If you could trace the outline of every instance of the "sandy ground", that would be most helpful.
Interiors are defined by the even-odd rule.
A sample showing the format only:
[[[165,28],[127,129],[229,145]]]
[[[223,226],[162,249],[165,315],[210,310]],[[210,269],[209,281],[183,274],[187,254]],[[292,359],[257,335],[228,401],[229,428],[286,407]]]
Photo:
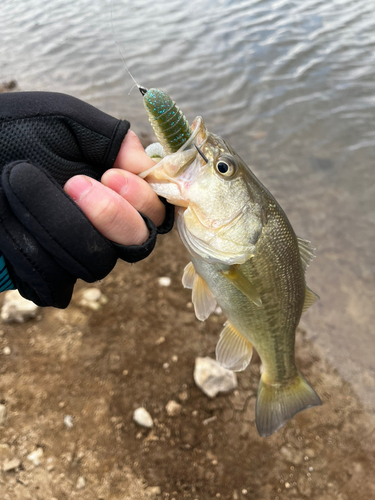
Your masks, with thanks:
[[[238,376],[239,386],[236,391],[211,400],[196,387],[192,377],[196,356],[214,356],[214,349],[225,318],[214,314],[204,324],[196,320],[190,301],[190,292],[182,288],[180,275],[189,258],[175,231],[160,238],[155,251],[147,260],[132,266],[120,261],[111,275],[97,285],[109,301],[97,312],[80,305],[83,290],[89,285],[78,283],[71,305],[65,310],[43,309],[37,318],[21,325],[0,324],[0,403],[6,406],[7,415],[4,425],[0,427],[0,465],[9,464],[9,460],[17,459],[15,469],[0,472],[0,500],[140,500],[152,497],[167,499],[279,500],[294,499],[335,500],[375,499],[375,418],[364,410],[352,389],[324,359],[324,355],[307,339],[304,331],[298,330],[296,345],[297,365],[323,399],[323,406],[300,413],[282,429],[269,438],[260,438],[255,429],[254,410],[259,374],[259,359],[255,358],[248,369]],[[133,411],[143,405],[154,418],[153,430],[142,429],[133,422]],[[171,400],[177,401],[182,407],[179,416],[169,417],[164,407]],[[38,448],[44,450],[38,466],[26,457]],[[161,287],[157,281],[160,276],[171,277],[171,287]],[[63,422],[68,415],[73,425],[69,427]]]

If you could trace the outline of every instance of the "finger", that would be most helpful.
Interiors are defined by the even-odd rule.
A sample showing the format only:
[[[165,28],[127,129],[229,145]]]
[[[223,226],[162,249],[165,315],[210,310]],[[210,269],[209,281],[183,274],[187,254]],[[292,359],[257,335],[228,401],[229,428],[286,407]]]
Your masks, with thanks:
[[[107,238],[116,243],[124,245],[140,245],[146,241],[149,235],[147,228],[141,216],[134,207],[118,194],[112,190],[91,178],[79,175],[72,178],[65,184],[64,189],[67,194],[74,200],[97,230]]]
[[[131,172],[135,174],[138,174],[152,167],[155,163],[146,153],[136,134],[130,130],[129,130],[126,135],[114,164],[114,167]]]
[[[165,217],[165,206],[160,200],[148,183],[133,173],[118,169],[109,169],[102,177],[101,181],[103,184],[117,193],[130,203],[135,209],[148,217],[157,226],[161,225]]]

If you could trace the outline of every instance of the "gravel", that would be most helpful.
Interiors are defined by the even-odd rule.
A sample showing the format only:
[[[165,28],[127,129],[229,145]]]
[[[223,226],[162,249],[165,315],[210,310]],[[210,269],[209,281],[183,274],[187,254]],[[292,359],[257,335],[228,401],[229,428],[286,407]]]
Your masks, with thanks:
[[[134,422],[143,427],[148,428],[152,428],[153,426],[153,420],[151,416],[145,408],[141,407],[137,408],[134,412],[133,417]]]
[[[102,306],[108,302],[107,297],[102,293],[100,289],[95,287],[91,287],[86,289],[82,291],[82,297],[79,303],[81,306],[86,307],[95,311],[98,311]]]
[[[211,358],[207,357],[203,358],[199,357],[195,359],[194,380],[196,384],[205,394],[211,398],[214,398],[217,394],[229,392],[237,388],[237,377],[235,373],[222,367],[219,363]]]
[[[14,459],[6,460],[3,464],[3,470],[4,472],[8,472],[16,469],[21,465],[21,461],[17,458],[12,458]]]
[[[173,417],[177,416],[178,415],[181,413],[182,407],[180,404],[173,400],[170,400],[167,404],[165,408],[168,415],[168,416]]]
[[[27,458],[30,461],[36,466],[39,466],[43,457],[44,453],[42,448],[39,447],[28,455]]]
[[[3,322],[8,323],[23,323],[29,319],[35,318],[38,312],[39,308],[36,304],[22,297],[17,290],[12,290],[4,293],[4,300],[0,315]]]

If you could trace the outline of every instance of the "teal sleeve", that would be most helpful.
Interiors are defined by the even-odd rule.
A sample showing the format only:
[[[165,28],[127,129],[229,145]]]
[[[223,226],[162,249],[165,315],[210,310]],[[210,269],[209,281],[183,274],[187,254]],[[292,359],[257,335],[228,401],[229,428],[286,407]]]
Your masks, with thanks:
[[[2,292],[8,290],[12,290],[16,288],[13,283],[8,272],[3,255],[1,255],[0,258],[0,292]]]

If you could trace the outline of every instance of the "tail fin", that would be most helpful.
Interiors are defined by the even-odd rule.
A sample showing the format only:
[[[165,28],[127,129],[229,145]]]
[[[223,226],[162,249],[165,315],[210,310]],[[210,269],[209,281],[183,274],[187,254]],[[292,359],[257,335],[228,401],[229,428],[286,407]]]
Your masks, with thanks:
[[[297,413],[311,407],[321,405],[321,400],[314,390],[302,376],[298,371],[298,374],[292,382],[284,386],[271,385],[264,382],[262,377],[259,384],[256,406],[256,424],[258,432],[260,436],[269,436],[275,432]]]

